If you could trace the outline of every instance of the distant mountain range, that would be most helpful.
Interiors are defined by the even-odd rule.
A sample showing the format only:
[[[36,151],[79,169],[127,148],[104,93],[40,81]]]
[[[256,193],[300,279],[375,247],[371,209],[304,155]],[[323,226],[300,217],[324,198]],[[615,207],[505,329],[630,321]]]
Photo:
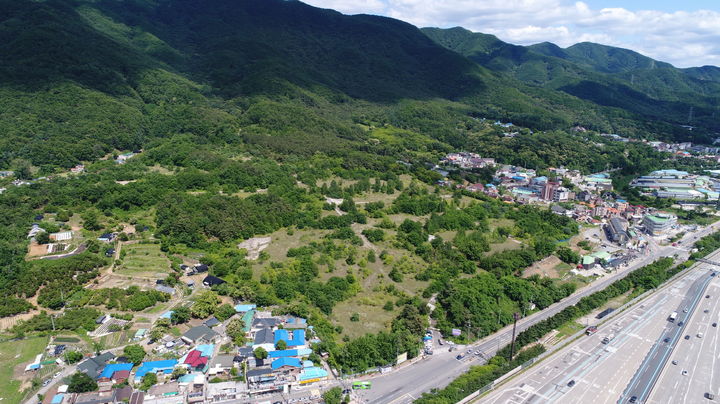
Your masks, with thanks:
[[[631,50],[584,42],[563,49],[554,44],[546,42],[529,46],[519,46],[506,43],[491,35],[471,32],[463,28],[440,29],[436,28],[423,28],[423,32],[439,44],[463,55],[483,66],[494,71],[508,74],[526,84],[561,91],[600,105],[622,108],[652,119],[717,129],[716,115],[720,110],[720,68],[712,66],[678,69],[670,64],[654,60]]]
[[[713,67],[677,69],[630,51],[593,44],[579,44],[564,50],[549,43],[525,47],[507,44],[494,37],[461,29],[422,29],[394,19],[366,15],[348,16],[295,1],[269,0],[58,0],[33,1],[0,0],[0,157],[0,168],[11,166],[18,157],[39,165],[72,166],[80,160],[93,160],[113,150],[138,148],[156,139],[185,133],[208,141],[243,142],[283,153],[308,153],[313,149],[335,154],[362,147],[368,134],[363,127],[388,124],[420,132],[457,145],[463,142],[456,130],[459,120],[475,117],[499,119],[536,129],[566,129],[577,124],[593,129],[647,137],[708,140],[719,127],[714,117],[719,104],[720,70]],[[689,123],[699,128],[691,133],[679,126]]]

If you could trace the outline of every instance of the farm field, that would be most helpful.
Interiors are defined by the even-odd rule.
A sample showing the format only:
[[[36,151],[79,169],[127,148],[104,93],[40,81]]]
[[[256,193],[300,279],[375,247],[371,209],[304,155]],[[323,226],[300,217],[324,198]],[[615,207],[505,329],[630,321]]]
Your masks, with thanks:
[[[160,244],[128,244],[123,247],[123,255],[122,262],[113,273],[120,275],[129,275],[134,277],[153,278],[164,278],[170,270],[170,262],[166,256],[160,249]]]
[[[30,386],[29,382],[24,382],[20,380],[24,376],[24,365],[33,360],[36,355],[42,353],[48,342],[48,337],[39,337],[37,338],[31,338],[20,341],[9,341],[0,343],[0,381],[0,399],[3,404],[13,404],[20,403],[24,396],[24,391]]]

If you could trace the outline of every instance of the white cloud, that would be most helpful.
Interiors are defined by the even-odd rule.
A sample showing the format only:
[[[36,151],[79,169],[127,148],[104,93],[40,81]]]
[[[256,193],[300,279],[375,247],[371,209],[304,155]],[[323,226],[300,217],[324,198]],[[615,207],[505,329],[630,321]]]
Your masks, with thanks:
[[[524,45],[547,41],[566,47],[578,42],[588,41],[632,49],[656,59],[669,62],[680,67],[697,66],[709,64],[720,65],[720,12],[708,10],[667,12],[652,10],[633,11],[623,8],[593,9],[582,1],[574,2],[567,0],[334,0],[307,0],[308,4],[328,8],[333,8],[345,13],[367,13],[384,15],[403,20],[421,27],[429,26],[444,27],[462,26],[473,31],[493,34],[508,42]]]

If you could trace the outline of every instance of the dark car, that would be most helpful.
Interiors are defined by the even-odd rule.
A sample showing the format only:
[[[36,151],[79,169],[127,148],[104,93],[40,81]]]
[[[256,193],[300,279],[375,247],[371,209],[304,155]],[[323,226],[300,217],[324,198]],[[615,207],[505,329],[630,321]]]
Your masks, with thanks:
[[[709,298],[710,298],[710,295],[707,295],[704,297]]]
[[[717,327],[717,323],[712,323],[712,327]]]
[[[464,357],[464,355],[457,355],[456,358],[458,360],[462,360]]]
[[[567,386],[569,387],[573,387],[575,385],[575,381],[573,380],[572,380],[568,382]]]
[[[709,314],[709,310],[707,309],[706,308],[703,312],[707,314],[708,312]]]
[[[689,334],[688,336],[687,334],[684,338],[685,340],[689,340],[690,338]]]
[[[678,322],[678,326],[682,326],[684,323],[685,322],[682,321]]]
[[[662,341],[666,343],[670,342],[670,338],[666,338]]]
[[[637,396],[632,396],[629,401],[631,403],[635,403],[637,400]]]

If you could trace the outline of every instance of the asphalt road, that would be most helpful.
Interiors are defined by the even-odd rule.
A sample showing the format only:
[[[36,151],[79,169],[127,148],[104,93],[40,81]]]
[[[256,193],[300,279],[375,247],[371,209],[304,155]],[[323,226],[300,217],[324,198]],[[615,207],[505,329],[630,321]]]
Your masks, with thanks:
[[[663,335],[669,313],[668,308],[680,305],[698,279],[704,279],[707,270],[699,265],[641,302],[603,324],[595,335],[578,339],[535,366],[515,377],[492,393],[481,398],[477,402],[497,404],[506,403],[577,403],[610,404],[616,401],[642,361],[657,339]],[[613,336],[609,343],[603,344],[603,338]]]
[[[667,363],[674,348],[680,341],[684,341],[685,331],[688,321],[704,298],[706,289],[710,282],[715,279],[711,264],[703,264],[699,266],[706,268],[705,275],[696,280],[689,289],[679,306],[666,306],[668,314],[673,311],[678,313],[677,320],[673,322],[667,321],[661,336],[656,341],[626,388],[618,403],[625,403],[636,397],[632,402],[645,402],[659,378],[661,372]]]
[[[484,360],[478,356],[468,361],[456,361],[457,351],[451,353],[441,349],[435,351],[435,354],[416,363],[398,370],[366,379],[372,382],[372,389],[363,391],[359,396],[359,402],[373,404],[399,404],[410,403],[432,388],[443,388],[473,365],[484,364]],[[650,254],[642,257],[621,272],[612,274],[539,312],[533,314],[518,321],[518,333],[578,302],[581,298],[603,289],[637,269],[663,257],[677,255],[680,260],[686,259],[689,254],[684,248],[694,240],[714,232],[720,227],[720,223],[716,223],[697,232],[688,234],[683,238],[678,247],[667,246],[658,248]],[[488,358],[494,355],[497,350],[510,342],[512,333],[512,326],[507,326],[494,334],[468,347],[473,350],[478,349]]]
[[[712,402],[705,397],[706,393],[718,394],[720,387],[720,372],[715,373],[720,365],[720,331],[711,324],[720,322],[720,278],[712,280],[706,291],[710,298],[703,298],[691,318],[687,323],[685,334],[690,336],[689,340],[682,339],[678,342],[648,399],[645,403],[673,403],[682,404]],[[702,339],[697,337],[697,333],[703,333]],[[673,365],[674,360],[677,364]],[[684,376],[683,371],[687,372]]]

